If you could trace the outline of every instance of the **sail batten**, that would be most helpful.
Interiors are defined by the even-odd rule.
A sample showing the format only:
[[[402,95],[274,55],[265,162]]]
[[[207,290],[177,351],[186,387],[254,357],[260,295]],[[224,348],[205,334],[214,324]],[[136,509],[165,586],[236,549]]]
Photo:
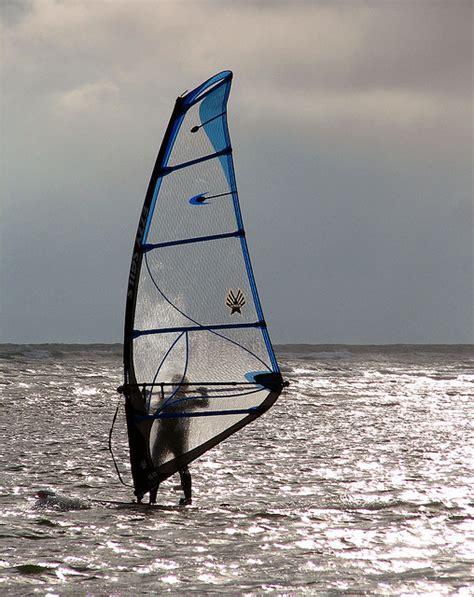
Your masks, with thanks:
[[[246,232],[242,229],[233,232],[192,238],[182,239],[160,243],[152,244],[143,244],[141,248],[142,252],[144,253],[155,249],[184,244],[196,243],[208,241],[217,240],[228,238],[244,236]]]
[[[172,166],[164,166],[160,172],[160,176],[164,176],[172,173],[178,170],[217,158],[230,154],[232,150],[231,147],[228,147],[218,152],[192,160]]]
[[[179,332],[186,332],[190,331],[194,332],[229,329],[244,328],[258,328],[265,327],[266,324],[264,320],[251,323],[227,324],[202,325],[196,326],[153,329],[145,330],[134,330],[132,335],[136,338],[143,335],[156,334],[163,334]]]
[[[136,494],[141,495],[178,470],[261,415],[274,403],[281,391],[283,383],[264,318],[251,265],[239,202],[233,162],[233,155],[227,120],[227,105],[232,79],[231,71],[223,71],[177,99],[149,184],[134,245],[126,305],[124,352],[126,410],[132,475]]]

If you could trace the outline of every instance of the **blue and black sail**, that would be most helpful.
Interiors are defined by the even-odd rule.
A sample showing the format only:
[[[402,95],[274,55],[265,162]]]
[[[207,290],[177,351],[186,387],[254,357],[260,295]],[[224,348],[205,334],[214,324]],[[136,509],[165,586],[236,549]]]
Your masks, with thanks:
[[[124,345],[124,392],[132,475],[136,495],[141,495],[265,412],[279,396],[283,383],[264,319],[251,266],[238,198],[227,118],[227,105],[232,79],[231,71],[224,71],[177,99],[149,183],[134,245],[127,294]]]

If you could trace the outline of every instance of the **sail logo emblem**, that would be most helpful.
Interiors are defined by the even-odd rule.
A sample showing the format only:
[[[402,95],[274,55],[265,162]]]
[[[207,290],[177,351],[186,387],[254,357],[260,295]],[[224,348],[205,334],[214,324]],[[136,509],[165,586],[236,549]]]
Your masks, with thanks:
[[[234,290],[230,289],[226,298],[226,304],[231,310],[231,316],[235,313],[241,314],[241,309],[246,303],[245,297],[239,288],[234,295]]]

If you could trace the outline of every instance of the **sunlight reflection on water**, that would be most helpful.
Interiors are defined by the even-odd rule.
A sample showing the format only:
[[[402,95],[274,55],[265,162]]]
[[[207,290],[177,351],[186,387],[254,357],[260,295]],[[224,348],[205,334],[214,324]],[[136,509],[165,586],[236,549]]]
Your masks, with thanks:
[[[193,507],[182,509],[96,507],[86,510],[34,509],[33,492],[46,485],[66,495],[128,501],[131,494],[118,484],[107,451],[107,434],[117,399],[113,388],[120,382],[120,348],[51,348],[0,353],[0,382],[5,390],[2,405],[2,445],[9,447],[1,455],[0,533],[2,538],[1,585],[13,593],[122,595],[155,593],[226,592],[234,594],[277,593],[419,594],[472,595],[474,486],[472,426],[473,354],[465,348],[430,349],[288,348],[280,351],[281,362],[292,386],[267,415],[201,458],[192,466],[195,495]],[[173,479],[160,490],[161,505],[177,505],[180,488]],[[126,456],[125,436],[119,433],[116,441],[121,462]]]

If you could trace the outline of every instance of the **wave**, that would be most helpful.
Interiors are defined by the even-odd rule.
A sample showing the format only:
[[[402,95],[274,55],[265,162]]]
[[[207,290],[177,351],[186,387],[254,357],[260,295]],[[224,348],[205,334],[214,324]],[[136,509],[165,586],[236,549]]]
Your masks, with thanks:
[[[6,360],[27,359],[35,359],[39,360],[53,358],[60,358],[80,355],[80,354],[121,355],[122,353],[122,344],[117,343],[113,344],[104,344],[100,343],[92,344],[63,344],[55,343],[33,344],[14,344],[6,343],[0,345],[0,359]]]

